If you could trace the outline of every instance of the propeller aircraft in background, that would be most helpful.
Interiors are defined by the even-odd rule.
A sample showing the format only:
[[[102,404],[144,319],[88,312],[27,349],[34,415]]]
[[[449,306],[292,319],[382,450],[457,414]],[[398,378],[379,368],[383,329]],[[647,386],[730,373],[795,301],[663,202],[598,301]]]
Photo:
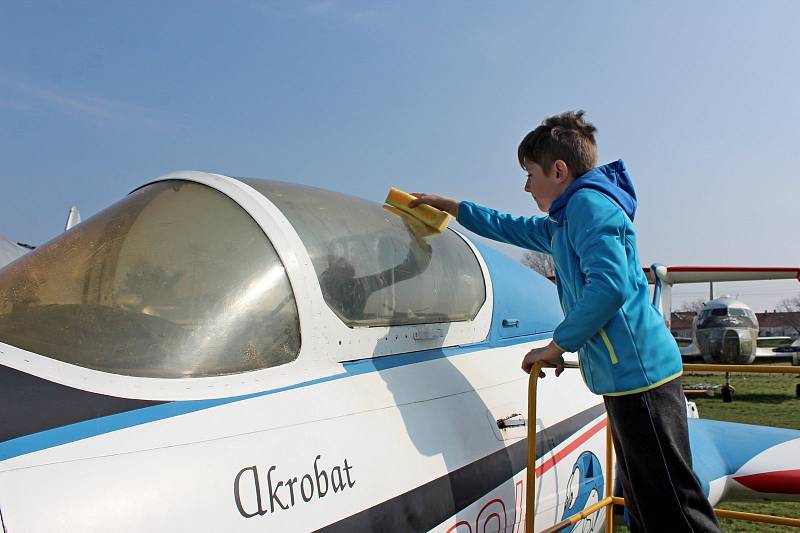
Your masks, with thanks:
[[[671,316],[671,292],[673,284],[684,283],[711,283],[710,300],[706,302],[694,318],[692,324],[692,336],[688,338],[676,337],[676,341],[684,344],[680,350],[685,361],[701,357],[708,364],[742,365],[751,364],[758,359],[768,362],[787,361],[794,365],[800,364],[800,338],[793,343],[791,338],[759,337],[759,324],[755,313],[744,303],[727,296],[713,298],[713,282],[791,279],[800,280],[800,267],[722,267],[653,265],[648,273],[649,280],[656,285],[654,301],[659,299],[664,316]],[[725,402],[732,402],[735,390],[730,382],[730,372],[725,372],[725,384],[721,386],[721,396]],[[772,342],[781,341],[787,345],[777,348],[758,347],[759,342]]]
[[[792,279],[800,280],[800,267],[718,267],[653,265],[647,275],[652,284],[658,279],[656,293],[660,292],[660,301],[664,316],[671,317],[671,289],[674,284],[685,283],[710,283],[712,287],[710,299],[697,314],[693,321],[691,338],[677,338],[677,340],[692,343],[681,350],[684,357],[702,357],[706,363],[736,364],[751,364],[758,357],[775,359],[784,358],[792,360],[793,351],[789,350],[776,351],[758,347],[758,340],[792,340],[788,338],[758,337],[759,327],[755,313],[745,304],[728,296],[713,298],[713,282]],[[799,364],[796,357],[792,364]]]

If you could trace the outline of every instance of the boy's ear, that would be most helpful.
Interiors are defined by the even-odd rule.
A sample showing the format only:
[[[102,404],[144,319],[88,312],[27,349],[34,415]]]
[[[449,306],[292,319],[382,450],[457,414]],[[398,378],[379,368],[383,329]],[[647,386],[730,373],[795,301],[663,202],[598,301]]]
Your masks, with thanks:
[[[564,182],[569,178],[570,174],[569,169],[565,161],[561,160],[556,160],[554,164],[555,171],[556,171],[555,175],[556,181],[560,182]]]

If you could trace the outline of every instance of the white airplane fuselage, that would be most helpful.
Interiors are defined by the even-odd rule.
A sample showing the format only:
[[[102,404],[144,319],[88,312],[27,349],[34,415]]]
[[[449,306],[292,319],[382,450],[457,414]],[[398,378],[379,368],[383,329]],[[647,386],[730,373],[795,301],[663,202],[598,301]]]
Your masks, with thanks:
[[[155,181],[0,270],[0,516],[4,531],[124,532],[155,531],[434,531],[442,533],[520,532],[524,527],[529,424],[536,424],[535,530],[543,530],[597,502],[605,492],[606,417],[602,398],[590,393],[575,369],[540,381],[536,421],[528,414],[528,376],[519,369],[524,353],[547,344],[563,315],[554,284],[515,261],[452,230],[434,236],[404,215],[389,214],[372,202],[303,186],[195,172],[177,172]],[[731,497],[796,499],[800,491],[800,431],[691,419],[689,425],[696,473],[712,503]],[[571,531],[602,531],[605,510],[580,521]],[[748,434],[748,439],[729,439],[736,431]]]
[[[457,353],[418,361],[419,355],[397,356],[396,366],[377,370],[370,362],[348,364],[346,374],[318,383],[309,383],[216,405],[168,403],[145,408],[137,414],[123,413],[96,421],[97,428],[85,428],[92,436],[12,457],[0,463],[0,507],[8,531],[155,531],[243,531],[380,530],[484,531],[503,530],[524,520],[526,426],[499,430],[497,420],[518,413],[527,419],[527,377],[519,369],[520,356],[540,342]],[[540,383],[541,416],[536,425],[545,429],[539,444],[544,471],[537,489],[537,518],[544,524],[561,520],[569,494],[567,485],[578,455],[588,450],[603,459],[605,414],[600,399],[587,391],[578,372],[569,371],[556,380],[552,375]],[[136,415],[152,421],[123,420]],[[70,437],[51,433],[53,439]]]
[[[557,379],[551,374],[539,384],[538,420],[527,420],[528,376],[519,369],[525,352],[548,343],[561,312],[551,283],[515,262],[459,236],[475,254],[486,297],[470,320],[371,327],[347,327],[326,303],[312,261],[292,225],[275,205],[246,185],[227,177],[200,173],[180,173],[163,178],[197,183],[223,193],[251,216],[276,248],[296,302],[302,340],[292,362],[247,372],[191,375],[203,360],[199,355],[235,316],[245,316],[255,298],[277,279],[275,269],[226,301],[230,306],[218,324],[207,318],[212,332],[191,336],[193,351],[166,354],[158,365],[171,371],[188,360],[186,377],[150,375],[151,368],[137,368],[137,359],[92,356],[81,360],[58,344],[59,337],[77,351],[109,332],[99,329],[92,335],[75,334],[74,317],[93,290],[100,293],[116,279],[109,268],[122,268],[122,251],[104,269],[87,269],[82,302],[60,301],[68,283],[56,278],[50,290],[45,270],[37,270],[35,262],[75,246],[43,245],[29,257],[35,267],[0,270],[0,282],[26,288],[25,298],[0,307],[0,333],[16,340],[0,343],[0,404],[4,418],[0,433],[0,518],[6,531],[126,532],[141,531],[434,531],[447,533],[521,530],[525,512],[527,424],[499,429],[498,420],[511,419],[537,425],[536,529],[547,527],[595,502],[604,491],[606,419],[602,399],[587,390],[578,371],[570,370]],[[107,300],[86,307],[87,318],[134,317],[137,325],[156,324],[164,334],[186,331],[187,321],[167,326],[158,313],[174,312],[167,305],[147,307],[134,297],[110,292]],[[70,324],[57,331],[37,329],[39,316]],[[601,531],[603,511],[582,522],[582,531]],[[68,240],[93,228],[90,218],[59,237]],[[400,313],[404,294],[393,288],[385,304]],[[192,268],[187,275],[163,275],[175,284],[193,281]],[[109,248],[94,239],[90,262]],[[160,198],[182,194],[180,181]],[[23,339],[23,326],[42,335]],[[343,254],[351,241],[343,241],[336,253]],[[40,346],[53,354],[40,353],[29,346]],[[384,239],[379,250],[392,251]],[[165,226],[173,232],[180,221]]]

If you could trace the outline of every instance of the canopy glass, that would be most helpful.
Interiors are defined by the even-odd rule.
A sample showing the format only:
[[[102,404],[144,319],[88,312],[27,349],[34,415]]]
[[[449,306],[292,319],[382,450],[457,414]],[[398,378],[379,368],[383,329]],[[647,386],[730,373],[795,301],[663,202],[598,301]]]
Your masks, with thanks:
[[[212,188],[189,181],[161,181],[147,185],[0,271],[0,341],[82,367],[123,375],[168,378],[216,376],[261,369],[290,362],[297,357],[301,342],[297,307],[284,267],[269,240],[251,217],[231,199]]]
[[[309,253],[327,305],[349,326],[385,326],[453,322],[471,320],[477,315],[486,298],[484,279],[476,256],[464,240],[451,230],[436,235],[414,219],[398,211],[389,211],[377,203],[342,194],[306,186],[268,180],[242,179],[277,206],[292,224]]]

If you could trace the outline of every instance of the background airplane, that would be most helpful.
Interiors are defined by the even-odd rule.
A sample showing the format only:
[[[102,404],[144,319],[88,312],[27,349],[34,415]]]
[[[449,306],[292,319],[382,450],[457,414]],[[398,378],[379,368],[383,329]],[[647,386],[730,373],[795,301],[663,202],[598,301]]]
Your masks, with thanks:
[[[759,337],[759,325],[755,313],[745,304],[728,296],[713,298],[713,282],[788,279],[800,280],[800,267],[741,267],[667,266],[655,264],[647,273],[649,281],[655,284],[654,301],[658,300],[664,316],[671,317],[672,285],[680,283],[700,283],[705,282],[710,284],[710,299],[696,315],[692,323],[692,338],[676,337],[677,341],[689,344],[681,347],[681,353],[685,360],[701,357],[708,364],[751,364],[758,358],[774,361],[785,360],[795,365],[800,364],[800,338],[796,343],[799,349],[793,350],[795,344],[778,349],[757,347],[759,341],[774,341],[774,338]],[[725,381],[720,391],[724,402],[733,401],[735,390],[730,381],[730,372],[725,372]]]
[[[681,352],[684,358],[701,357],[708,363],[735,364],[751,364],[757,359],[768,361],[784,360],[796,365],[800,364],[800,346],[793,348],[791,337],[758,336],[759,326],[757,317],[748,305],[729,296],[723,296],[706,302],[694,318],[692,324],[692,338],[676,337],[677,341],[690,344],[681,347]],[[771,343],[780,342],[781,346],[777,348],[760,347],[759,343],[767,341]]]
[[[521,530],[525,511],[527,424],[537,424],[536,499],[537,528],[547,527],[597,501],[603,483],[606,418],[601,398],[588,392],[576,370],[540,383],[537,420],[527,420],[527,376],[518,369],[522,355],[532,348],[546,345],[563,316],[553,284],[523,265],[451,229],[434,237],[406,216],[388,213],[377,203],[304,186],[197,172],[176,172],[141,187],[117,203],[0,270],[0,519],[6,531],[429,531],[463,533]],[[800,432],[692,419],[690,425],[696,470],[712,503],[732,498],[797,499],[800,492]],[[578,523],[579,531],[602,531],[603,513]],[[719,435],[747,435],[747,446]]]
[[[0,235],[0,268],[14,261],[28,252],[36,247],[28,244],[14,242]],[[72,206],[68,213],[64,231],[69,229],[81,221],[81,217],[77,207]]]
[[[0,235],[0,268],[13,261],[30,251],[31,248],[12,241]]]
[[[655,292],[660,294],[660,305],[665,317],[670,317],[672,310],[672,285],[682,283],[712,283],[712,290],[709,300],[697,314],[692,325],[692,339],[678,338],[692,344],[681,349],[684,356],[702,356],[707,363],[740,364],[750,364],[759,356],[778,358],[780,353],[769,349],[758,350],[758,322],[755,314],[747,305],[728,296],[713,298],[713,282],[790,279],[800,280],[800,267],[719,267],[654,265],[647,273],[650,283],[659,282]],[[784,357],[792,360],[791,352]],[[796,357],[793,362],[797,364]]]

